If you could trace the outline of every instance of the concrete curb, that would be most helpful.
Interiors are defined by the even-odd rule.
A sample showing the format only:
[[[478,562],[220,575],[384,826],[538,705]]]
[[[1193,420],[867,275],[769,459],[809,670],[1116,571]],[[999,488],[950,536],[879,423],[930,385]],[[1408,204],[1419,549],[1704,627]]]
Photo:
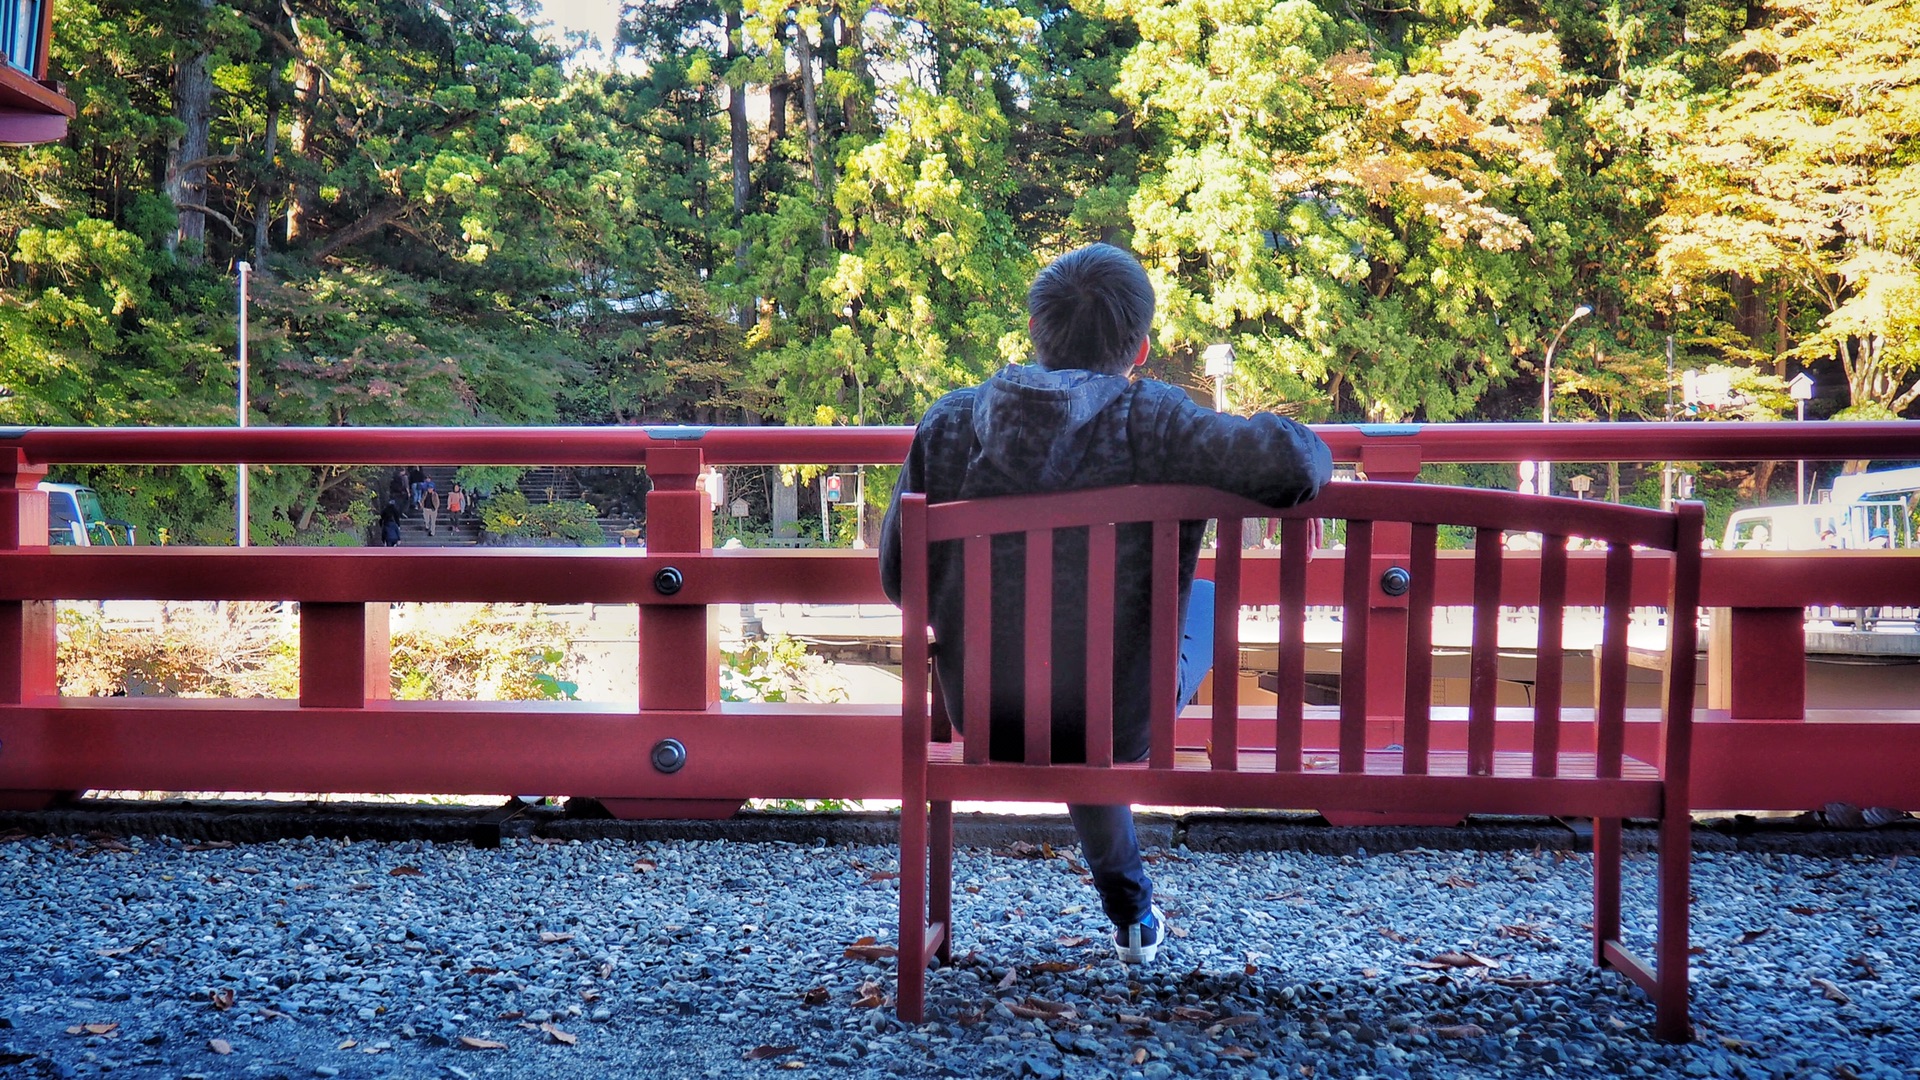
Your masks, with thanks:
[[[54,836],[99,834],[258,844],[305,837],[470,844],[490,829],[505,837],[557,840],[696,841],[890,846],[898,841],[895,815],[871,812],[803,813],[746,810],[727,820],[613,820],[569,817],[557,807],[529,807],[503,822],[491,808],[376,804],[202,803],[86,800],[48,810],[0,812],[0,835]],[[1414,849],[1586,851],[1591,841],[1580,825],[1535,818],[1475,818],[1460,826],[1333,826],[1316,814],[1197,812],[1179,815],[1141,813],[1136,826],[1147,849],[1185,848],[1198,852],[1290,851],[1330,855],[1380,854]],[[1902,820],[1868,831],[1822,828],[1798,819],[1757,819],[1739,816],[1700,821],[1692,834],[1695,851],[1799,854],[1826,857],[1920,854],[1920,820]],[[1066,815],[957,814],[956,844],[1000,849],[1019,843],[1067,848],[1076,842]],[[1629,850],[1650,850],[1656,837],[1652,827],[1630,824],[1623,839]]]

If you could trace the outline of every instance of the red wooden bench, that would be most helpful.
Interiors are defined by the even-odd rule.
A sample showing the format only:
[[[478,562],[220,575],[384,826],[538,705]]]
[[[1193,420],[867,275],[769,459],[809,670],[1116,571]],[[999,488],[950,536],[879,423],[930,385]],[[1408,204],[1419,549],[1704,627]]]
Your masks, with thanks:
[[[928,550],[941,542],[963,544],[967,581],[965,700],[986,702],[991,628],[987,601],[992,537],[1024,533],[1027,642],[1023,762],[988,760],[989,717],[968,714],[963,737],[930,710],[929,646],[924,633],[905,633],[898,1013],[910,1023],[923,1018],[926,968],[932,959],[951,960],[952,803],[957,800],[1072,802],[1419,813],[1551,815],[1594,819],[1595,962],[1619,970],[1645,989],[1657,1006],[1656,1034],[1667,1041],[1689,1038],[1687,973],[1690,819],[1686,810],[1703,516],[1699,504],[1682,504],[1672,513],[1609,504],[1437,486],[1367,482],[1331,484],[1313,503],[1283,512],[1204,488],[1132,487],[927,505],[924,496],[908,495],[902,509],[904,626],[928,625]],[[1112,628],[1117,620],[1151,620],[1151,751],[1145,763],[1112,762],[1111,694],[1089,693],[1085,764],[1050,763],[1051,711],[1044,678],[1052,605],[1053,530],[1087,527],[1090,580],[1113,579],[1116,524],[1145,521],[1153,531],[1151,612],[1115,611],[1112,588],[1089,587],[1086,685],[1112,686]],[[1207,746],[1180,746],[1175,741],[1179,521],[1217,519],[1213,573],[1217,589],[1213,671],[1238,672],[1242,518],[1280,518],[1279,699],[1269,740],[1248,738],[1235,677],[1216,678]],[[1570,536],[1606,543],[1606,596],[1590,744],[1562,738],[1561,665],[1541,663],[1530,710],[1531,747],[1495,748],[1498,637],[1503,605],[1538,604],[1539,656],[1561,656]],[[1305,582],[1314,519],[1346,521],[1341,703],[1337,746],[1303,746]],[[1468,718],[1464,749],[1447,749],[1431,740],[1432,631],[1437,563],[1453,573],[1456,561],[1471,564],[1473,605]],[[1664,575],[1670,596],[1658,759],[1638,761],[1622,753],[1633,577],[1635,573]],[[1659,820],[1656,946],[1651,966],[1620,942],[1622,820]],[[1366,701],[1364,669],[1404,607],[1405,700]],[[1503,534],[1513,530],[1543,537],[1537,580],[1503,580]],[[1471,560],[1436,555],[1441,526],[1463,526],[1473,534]],[[1392,715],[1403,725],[1400,747],[1367,746],[1368,719]],[[1635,558],[1636,548],[1673,554]]]

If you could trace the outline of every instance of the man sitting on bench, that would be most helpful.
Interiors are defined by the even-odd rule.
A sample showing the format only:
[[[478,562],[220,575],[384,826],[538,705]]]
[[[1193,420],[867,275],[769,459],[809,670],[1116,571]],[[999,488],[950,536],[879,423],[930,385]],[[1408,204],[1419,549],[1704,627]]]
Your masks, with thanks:
[[[1331,476],[1331,452],[1321,439],[1299,423],[1265,412],[1242,418],[1205,409],[1174,385],[1129,375],[1147,357],[1156,297],[1139,262],[1116,247],[1096,243],[1066,254],[1041,271],[1027,295],[1034,364],[1005,366],[982,385],[949,392],[928,409],[918,426],[880,537],[882,584],[890,599],[900,598],[899,494],[921,492],[934,502],[1135,484],[1208,485],[1280,508],[1311,499]],[[1141,859],[1130,805],[1069,805],[1069,812],[1124,963],[1151,962],[1165,933]],[[1115,761],[1140,761],[1148,755],[1147,571],[1150,541],[1143,528],[1122,528],[1116,549],[1120,585],[1115,634],[1113,749]],[[1084,673],[1079,642],[1085,636],[1086,543],[1056,538],[1053,761],[1084,761]],[[992,758],[1022,760],[1019,720],[1023,706],[1023,600],[1017,575],[995,572],[995,581],[1012,583],[992,596]],[[963,569],[958,549],[933,554],[930,587],[936,670],[949,717],[963,730],[967,719],[961,708]],[[1187,522],[1180,531],[1180,596],[1185,618],[1179,677],[1180,703],[1190,702],[1212,660],[1212,588],[1192,581],[1205,522]],[[1017,539],[995,543],[995,562],[1020,558]]]

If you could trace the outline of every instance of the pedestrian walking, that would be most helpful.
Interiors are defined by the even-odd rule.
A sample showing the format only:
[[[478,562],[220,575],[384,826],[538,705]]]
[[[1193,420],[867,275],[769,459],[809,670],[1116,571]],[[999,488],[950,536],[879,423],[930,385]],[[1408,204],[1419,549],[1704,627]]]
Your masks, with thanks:
[[[398,545],[401,535],[401,524],[402,514],[397,499],[389,498],[380,513],[379,526],[382,545],[388,547],[394,547]]]
[[[437,517],[441,504],[440,499],[433,481],[429,479],[425,483],[420,502],[422,518],[429,537],[435,535]]]
[[[411,508],[417,510],[420,506],[421,500],[428,482],[423,466],[415,465],[407,469],[407,478],[411,500]]]
[[[447,498],[446,508],[448,512],[450,524],[457,527],[466,508],[467,498],[461,482],[455,481]]]

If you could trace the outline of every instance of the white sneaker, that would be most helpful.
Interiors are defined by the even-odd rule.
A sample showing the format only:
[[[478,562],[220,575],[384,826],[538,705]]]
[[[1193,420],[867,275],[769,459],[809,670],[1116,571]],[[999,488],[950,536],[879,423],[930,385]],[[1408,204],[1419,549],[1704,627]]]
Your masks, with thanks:
[[[1120,961],[1127,964],[1144,964],[1153,962],[1166,932],[1167,923],[1165,914],[1156,903],[1145,920],[1117,929],[1114,935],[1116,953]]]

